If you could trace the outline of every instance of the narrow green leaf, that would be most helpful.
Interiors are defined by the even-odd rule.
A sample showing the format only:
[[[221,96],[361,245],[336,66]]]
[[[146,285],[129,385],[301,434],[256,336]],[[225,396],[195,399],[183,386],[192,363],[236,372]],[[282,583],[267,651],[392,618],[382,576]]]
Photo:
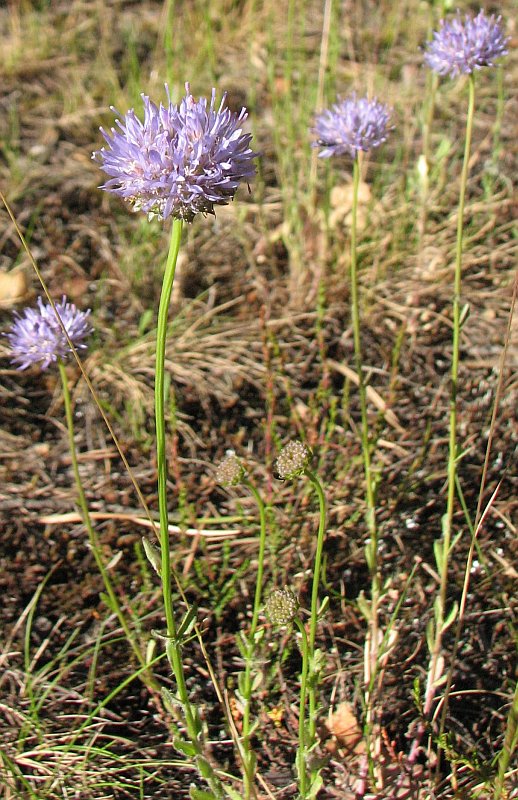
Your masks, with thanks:
[[[142,537],[142,542],[145,554],[149,562],[157,574],[160,575],[161,573],[161,557],[159,552],[149,541],[146,537]]]
[[[190,789],[190,796],[191,800],[219,800],[212,792],[204,790],[191,786]]]
[[[434,541],[433,549],[435,560],[438,572],[440,573],[442,572],[443,556],[443,541],[439,539]]]
[[[457,601],[455,601],[452,606],[443,624],[442,629],[443,634],[452,624],[455,620],[457,616],[459,606],[458,605]]]
[[[173,747],[178,751],[182,753],[186,756],[190,758],[194,758],[197,754],[197,749],[192,743],[177,737],[173,739]]]

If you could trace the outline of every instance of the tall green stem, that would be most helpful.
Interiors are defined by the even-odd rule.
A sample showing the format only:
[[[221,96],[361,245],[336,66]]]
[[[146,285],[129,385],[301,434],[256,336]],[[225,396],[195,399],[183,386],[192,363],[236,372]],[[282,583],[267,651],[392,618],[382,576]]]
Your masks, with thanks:
[[[297,616],[294,620],[301,634],[301,642],[302,664],[300,693],[299,704],[299,743],[297,756],[299,783],[299,797],[303,800],[307,795],[307,762],[306,764],[308,744],[306,736],[305,713],[307,690],[307,684],[309,664],[309,646],[306,631],[301,619]]]
[[[353,164],[353,187],[351,233],[350,271],[351,311],[356,371],[357,371],[361,418],[361,439],[366,487],[367,523],[374,555],[377,555],[377,532],[375,512],[375,491],[372,473],[366,395],[366,388],[363,375],[363,364],[361,342],[359,300],[357,261],[357,217],[360,174],[358,155],[356,155]],[[369,566],[371,573],[371,577],[377,573],[376,557],[373,564]]]
[[[447,476],[448,483],[446,512],[443,519],[443,537],[438,566],[440,583],[435,622],[435,635],[429,671],[427,690],[423,711],[426,717],[430,714],[435,694],[435,684],[440,676],[437,672],[442,645],[446,608],[449,558],[451,545],[454,504],[456,491],[457,461],[457,391],[460,345],[461,321],[461,290],[464,213],[468,176],[475,103],[475,88],[474,77],[471,73],[469,77],[469,94],[464,153],[460,184],[457,224],[456,253],[452,311],[453,321],[450,403],[449,408],[449,448]]]
[[[256,760],[250,746],[250,718],[252,687],[253,683],[252,676],[253,661],[256,648],[255,640],[261,606],[266,538],[266,520],[265,507],[260,494],[254,485],[246,479],[245,484],[253,495],[258,507],[260,519],[260,529],[258,563],[252,620],[246,647],[244,682],[242,692],[244,704],[242,726],[242,742],[244,758],[244,780],[245,800],[249,800],[253,793],[253,786]]]
[[[223,797],[223,789],[212,767],[203,754],[201,739],[201,722],[195,708],[190,701],[185,679],[181,651],[182,643],[178,639],[178,632],[173,607],[169,533],[169,519],[167,499],[167,467],[165,421],[165,358],[168,316],[177,260],[181,241],[182,221],[176,218],[173,223],[158,312],[157,329],[155,382],[155,413],[160,534],[161,562],[161,577],[167,636],[166,652],[176,680],[177,695],[185,716],[185,722],[192,746],[196,763],[200,773],[205,779],[216,797]]]
[[[127,640],[131,647],[141,667],[146,666],[146,661],[136,641],[133,633],[130,629],[125,615],[122,609],[101,555],[101,548],[97,534],[92,524],[79,470],[77,454],[74,437],[74,426],[72,406],[65,365],[62,360],[58,358],[58,365],[62,386],[69,441],[69,447],[79,506],[87,532],[92,552],[110,603],[110,607],[115,613]],[[143,673],[143,679],[150,688],[157,689],[158,685],[152,678],[149,673]]]
[[[326,502],[323,488],[317,476],[306,468],[305,474],[313,485],[317,493],[319,501],[319,524],[314,565],[310,615],[310,624],[308,645],[309,663],[309,684],[308,688],[309,710],[308,732],[309,736],[309,748],[315,743],[316,739],[317,694],[318,672],[315,668],[315,643],[319,609],[318,592],[321,575],[323,547],[326,524]]]
[[[373,763],[377,753],[378,742],[374,730],[374,716],[373,693],[378,665],[379,629],[379,614],[378,610],[381,585],[378,560],[378,534],[376,518],[376,505],[374,477],[372,471],[365,381],[363,375],[363,366],[360,321],[357,258],[357,224],[358,194],[360,178],[360,167],[357,153],[353,163],[353,185],[350,263],[351,319],[353,331],[354,350],[360,402],[361,424],[361,440],[366,492],[366,519],[369,536],[369,541],[365,549],[367,565],[369,569],[371,586],[371,595],[368,624],[369,628],[365,656],[365,683],[366,729],[369,742],[368,755]]]
[[[173,224],[158,313],[156,353],[155,392],[155,413],[158,485],[161,559],[161,571],[163,598],[168,636],[175,640],[177,631],[173,608],[171,588],[171,576],[169,536],[169,520],[167,498],[167,468],[165,422],[165,393],[164,380],[168,314],[174,279],[177,260],[181,241],[182,221],[175,218]]]
[[[475,89],[474,78],[472,73],[469,77],[469,95],[464,154],[460,187],[457,226],[456,255],[454,279],[453,310],[453,329],[451,375],[449,439],[448,482],[448,491],[444,538],[444,568],[441,577],[441,585],[440,589],[441,605],[444,609],[446,599],[448,556],[450,544],[455,494],[455,487],[457,467],[457,390],[460,346],[461,318],[461,291],[462,269],[464,213],[468,176],[474,113]]]

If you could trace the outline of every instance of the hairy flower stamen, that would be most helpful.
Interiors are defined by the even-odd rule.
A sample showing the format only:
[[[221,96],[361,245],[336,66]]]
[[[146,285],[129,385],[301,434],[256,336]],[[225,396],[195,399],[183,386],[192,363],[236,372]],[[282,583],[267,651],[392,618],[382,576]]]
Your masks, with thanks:
[[[156,106],[147,95],[142,95],[144,107],[144,121],[140,120],[132,109],[108,132],[100,128],[107,145],[94,153],[93,157],[110,178],[100,187],[120,196],[137,211],[142,210],[150,216],[157,216],[162,219],[170,217],[191,221],[197,213],[214,213],[214,205],[225,205],[232,200],[240,183],[250,181],[255,175],[255,153],[250,149],[251,134],[243,133],[242,126],[247,118],[245,107],[237,114],[224,107],[225,95],[216,109],[216,90],[212,90],[210,102],[205,98],[195,100],[186,83],[186,94],[178,106],[171,102],[167,86],[168,104]]]

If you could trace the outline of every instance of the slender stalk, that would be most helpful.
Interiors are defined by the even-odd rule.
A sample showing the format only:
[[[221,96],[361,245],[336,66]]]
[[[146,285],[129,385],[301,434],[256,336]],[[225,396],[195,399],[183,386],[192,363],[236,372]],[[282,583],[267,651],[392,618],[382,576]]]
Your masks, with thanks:
[[[365,383],[363,375],[363,362],[361,348],[361,342],[357,258],[357,217],[360,174],[358,155],[356,155],[353,164],[353,187],[351,233],[350,273],[351,293],[351,319],[353,330],[354,349],[360,401],[361,421],[361,439],[366,487],[367,523],[374,554],[377,555],[377,530],[375,512],[375,493],[372,473]],[[369,565],[371,572],[371,578],[377,571],[377,565],[375,562],[373,566]]]
[[[65,366],[62,360],[58,358],[58,366],[61,379],[72,466],[81,515],[87,531],[91,549],[99,572],[103,581],[105,590],[110,602],[110,607],[115,613],[127,640],[131,647],[141,667],[146,667],[146,660],[129,626],[101,555],[100,543],[96,532],[92,524],[79,470],[77,454],[74,437],[74,425],[72,407],[67,375]],[[155,690],[159,688],[158,684],[154,681],[149,673],[142,673],[144,682]]]
[[[155,390],[155,413],[157,461],[161,559],[161,572],[164,608],[166,620],[167,634],[174,640],[177,631],[172,602],[170,553],[168,528],[169,520],[167,500],[167,468],[165,422],[165,391],[164,387],[166,342],[168,314],[175,273],[176,264],[181,241],[182,221],[175,218],[173,224],[158,313],[156,355]]]
[[[378,533],[376,515],[375,483],[372,469],[367,408],[366,389],[363,373],[357,262],[357,224],[358,194],[360,178],[360,168],[358,152],[353,163],[353,183],[350,264],[351,304],[351,319],[353,331],[354,350],[360,402],[361,424],[361,440],[366,492],[366,519],[369,536],[369,541],[366,547],[366,559],[370,574],[371,592],[369,624],[365,653],[365,684],[366,728],[369,741],[368,756],[372,762],[376,754],[376,738],[374,732],[374,719],[373,694],[378,664],[379,638],[379,617],[378,610],[381,585],[378,560]]]
[[[300,631],[301,637],[302,666],[299,705],[299,728],[298,732],[299,738],[297,757],[299,780],[299,797],[303,800],[307,795],[307,779],[306,758],[308,746],[306,731],[305,715],[309,662],[309,645],[305,627],[300,618],[296,616],[294,621]]]
[[[317,693],[318,675],[315,671],[315,643],[319,609],[318,590],[320,581],[324,538],[326,522],[326,501],[323,487],[316,475],[306,468],[305,474],[313,485],[317,493],[319,501],[319,524],[313,573],[313,578],[310,615],[310,622],[308,646],[309,668],[309,683],[308,687],[309,709],[308,738],[308,746],[310,747],[316,742]]]
[[[469,74],[469,94],[464,153],[460,184],[457,226],[456,255],[454,274],[453,307],[453,323],[449,428],[449,449],[447,475],[448,480],[446,513],[443,519],[443,536],[440,561],[438,565],[440,582],[435,624],[435,636],[428,676],[428,681],[423,710],[426,717],[430,715],[436,689],[436,682],[439,678],[438,669],[443,637],[447,595],[449,558],[451,543],[457,469],[457,392],[460,346],[461,318],[461,307],[460,303],[462,268],[464,211],[468,176],[475,103],[475,89],[474,76]]]
[[[242,692],[244,703],[242,726],[242,740],[244,771],[244,782],[245,800],[249,800],[254,791],[253,787],[255,770],[255,759],[250,744],[250,720],[252,685],[252,670],[256,646],[255,640],[261,606],[266,538],[266,516],[264,503],[260,494],[254,485],[249,480],[243,481],[253,495],[258,507],[260,520],[260,527],[258,565],[251,626],[248,636],[246,649],[244,683]]]
[[[217,798],[223,797],[223,789],[212,767],[203,754],[201,739],[201,723],[195,708],[190,701],[184,674],[181,650],[182,644],[177,635],[178,631],[173,609],[172,580],[168,523],[169,519],[167,499],[167,467],[165,421],[165,358],[168,315],[178,255],[181,241],[182,223],[181,219],[175,219],[173,223],[158,312],[157,329],[155,386],[155,414],[160,535],[161,563],[161,577],[167,636],[166,650],[168,659],[175,676],[178,698],[185,716],[185,723],[190,740],[195,752],[195,759],[199,772],[205,779]]]

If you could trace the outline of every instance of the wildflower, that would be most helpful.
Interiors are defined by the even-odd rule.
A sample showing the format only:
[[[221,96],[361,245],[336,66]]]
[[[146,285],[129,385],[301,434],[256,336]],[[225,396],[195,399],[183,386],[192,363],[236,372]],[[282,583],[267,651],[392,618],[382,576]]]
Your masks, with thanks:
[[[17,369],[23,369],[39,363],[43,370],[59,358],[64,359],[71,350],[69,343],[50,304],[45,304],[40,296],[38,300],[38,309],[26,308],[23,315],[15,314],[16,318],[7,336],[10,344],[12,362],[19,365]],[[90,310],[83,312],[79,310],[63,296],[62,301],[54,305],[67,331],[69,338],[76,348],[86,347],[83,340],[92,330],[88,320]]]
[[[241,462],[236,456],[233,451],[228,451],[226,457],[218,466],[216,473],[216,482],[223,486],[235,486],[242,482],[242,481],[246,475],[246,472]]]
[[[325,158],[336,155],[350,154],[354,159],[360,150],[365,151],[378,147],[385,141],[391,128],[389,124],[392,109],[374,99],[370,100],[366,97],[358,98],[354,92],[350,97],[338,102],[329,109],[324,110],[317,116],[313,132],[318,137],[313,146],[325,148],[318,155]]]
[[[265,604],[265,611],[272,624],[280,626],[286,626],[292,623],[298,613],[299,605],[296,595],[290,588],[286,587],[283,589],[274,589],[269,595]]]
[[[495,60],[507,53],[506,47],[508,40],[504,35],[501,26],[501,17],[492,15],[488,18],[482,9],[475,18],[467,14],[463,21],[459,11],[452,21],[441,20],[439,30],[434,32],[433,39],[426,45],[425,61],[430,68],[441,76],[449,74],[452,79],[461,73],[468,74],[485,66],[495,66]]]
[[[273,473],[274,477],[281,481],[290,480],[304,473],[308,466],[312,455],[310,448],[300,441],[292,441],[283,447],[273,464]]]
[[[144,107],[144,122],[140,121],[132,108],[122,121],[116,120],[119,130],[101,131],[108,145],[95,152],[93,157],[110,178],[100,188],[119,195],[132,205],[135,211],[140,210],[163,219],[173,217],[191,221],[198,212],[214,213],[214,205],[226,205],[234,196],[240,182],[251,180],[255,173],[254,158],[258,155],[250,149],[251,134],[244,134],[241,127],[248,115],[244,107],[238,115],[224,107],[226,94],[216,110],[216,89],[212,90],[210,103],[203,97],[196,102],[186,83],[186,94],[178,107],[171,102],[167,85],[168,105],[156,106],[147,95],[142,95]]]

